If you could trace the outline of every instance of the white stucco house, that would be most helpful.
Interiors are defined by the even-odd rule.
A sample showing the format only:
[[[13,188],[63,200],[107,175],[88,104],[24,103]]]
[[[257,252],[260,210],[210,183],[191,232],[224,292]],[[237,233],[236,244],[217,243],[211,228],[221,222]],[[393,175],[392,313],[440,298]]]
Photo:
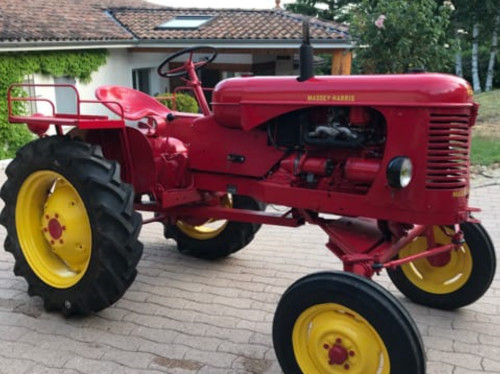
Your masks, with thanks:
[[[68,83],[76,85],[82,99],[93,99],[95,88],[101,85],[121,85],[138,89],[152,95],[169,91],[183,82],[179,79],[170,81],[156,75],[156,68],[168,55],[187,47],[201,45],[209,45],[217,48],[219,52],[217,59],[201,72],[201,78],[205,86],[212,87],[222,79],[243,73],[251,73],[255,75],[287,75],[296,73],[296,55],[301,41],[303,16],[276,9],[260,10],[224,9],[181,9],[165,8],[140,0],[94,0],[83,2],[76,0],[0,0],[0,59],[2,53],[66,50],[106,49],[108,53],[107,63],[92,75],[92,82],[85,84],[68,77],[54,77],[38,75],[26,77],[27,81],[39,84]],[[311,41],[317,53],[333,53],[332,74],[348,74],[350,70],[351,43],[346,25],[312,19],[311,24]],[[42,95],[54,101],[58,111],[69,113],[73,110],[74,97],[66,91],[45,87],[35,87],[35,96]],[[105,109],[88,109],[91,114]],[[42,108],[35,109],[44,112]]]

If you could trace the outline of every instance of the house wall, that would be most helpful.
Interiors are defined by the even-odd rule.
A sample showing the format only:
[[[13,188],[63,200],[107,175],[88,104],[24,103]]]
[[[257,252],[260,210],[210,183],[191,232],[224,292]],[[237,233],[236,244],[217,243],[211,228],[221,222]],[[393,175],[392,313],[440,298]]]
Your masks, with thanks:
[[[167,53],[138,52],[125,49],[110,49],[106,65],[100,67],[98,71],[93,73],[91,82],[85,83],[77,80],[75,85],[82,100],[95,100],[94,92],[97,87],[104,85],[117,85],[129,87],[133,86],[132,72],[136,69],[149,69],[150,87],[150,92],[153,96],[170,90],[169,80],[158,76],[156,69],[164,59],[168,57]],[[287,75],[294,74],[293,67],[293,58],[279,58],[275,55],[255,54],[228,54],[220,53],[213,64],[221,66],[229,64],[236,64],[247,65],[274,62],[276,67],[275,75]],[[83,104],[81,108],[82,113],[89,114],[112,115],[102,104]],[[56,104],[56,95],[53,87],[37,87],[36,96],[47,98]],[[35,75],[35,84],[54,84],[54,78],[41,75]],[[37,104],[37,110],[42,113],[48,115],[51,111],[47,104]],[[195,55],[197,61],[203,55]],[[173,61],[181,62],[185,60],[181,58]]]
[[[79,92],[81,99],[88,100],[95,100],[96,98],[94,93],[97,87],[105,85],[117,85],[132,87],[132,77],[129,63],[130,57],[126,49],[114,49],[108,51],[109,54],[106,65],[100,67],[98,71],[92,74],[92,80],[86,84],[77,80],[76,87]],[[84,104],[81,109],[83,113],[88,114],[110,115],[110,112],[101,104]]]
[[[43,98],[48,100],[55,104],[56,100],[55,92],[54,88],[49,86],[50,87],[35,87],[35,94],[38,99]],[[41,85],[54,85],[54,77],[38,74],[34,74],[33,80],[34,84]],[[45,115],[52,115],[52,110],[50,104],[43,102],[39,101],[36,105],[36,112],[41,113]]]

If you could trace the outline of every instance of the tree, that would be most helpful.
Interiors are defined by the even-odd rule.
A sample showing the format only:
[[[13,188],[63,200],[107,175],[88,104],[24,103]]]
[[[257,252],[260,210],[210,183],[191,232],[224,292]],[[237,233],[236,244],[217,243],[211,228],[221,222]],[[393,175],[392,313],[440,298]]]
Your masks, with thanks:
[[[453,24],[454,32],[457,37],[457,47],[464,43],[468,48],[456,48],[456,67],[455,71],[457,75],[461,70],[461,63],[464,56],[470,56],[470,62],[466,65],[470,66],[470,74],[467,73],[466,78],[470,79],[475,92],[481,92],[482,88],[481,82],[481,78],[485,78],[485,82],[486,90],[491,90],[493,83],[493,76],[495,69],[498,39],[498,31],[500,20],[500,8],[498,4],[498,0],[453,0],[453,4],[456,9],[453,13]],[[485,49],[489,49],[489,59],[487,63],[484,63],[484,57]],[[442,3],[451,2],[449,0]]]
[[[433,0],[415,0],[410,2],[405,0],[362,0],[360,4],[354,9],[350,31],[357,41],[359,48],[357,54],[362,72],[367,73],[400,73],[410,69],[422,67],[430,71],[445,71],[451,67],[453,59],[453,50],[450,46],[454,39],[449,37],[450,16],[453,10],[448,4],[439,5]]]
[[[292,12],[320,18],[327,20],[331,20],[339,22],[345,22],[349,17],[349,11],[353,4],[359,3],[361,1],[337,0],[296,0],[296,3],[285,4],[285,9]]]
[[[481,92],[481,86],[479,76],[479,66],[478,62],[479,60],[479,21],[475,17],[472,29],[472,84],[474,92],[479,93]]]
[[[500,23],[500,7],[499,7],[496,14],[494,24],[493,22],[492,38],[490,50],[490,56],[487,71],[487,76],[485,86],[485,91],[491,91],[493,84],[493,80],[494,70],[498,48],[498,30]]]

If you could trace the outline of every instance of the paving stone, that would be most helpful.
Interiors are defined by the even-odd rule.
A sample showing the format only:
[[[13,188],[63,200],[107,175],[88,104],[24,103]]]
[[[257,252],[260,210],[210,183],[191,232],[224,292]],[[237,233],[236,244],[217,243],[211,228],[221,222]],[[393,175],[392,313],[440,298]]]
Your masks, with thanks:
[[[83,318],[65,319],[58,314],[45,312],[40,299],[28,297],[26,281],[12,274],[13,257],[0,250],[0,373],[17,374],[49,373],[66,374],[96,373],[129,374],[155,373],[190,374],[282,374],[272,346],[272,322],[277,303],[285,289],[299,278],[315,271],[342,270],[342,264],[325,248],[326,236],[316,227],[307,225],[298,229],[264,226],[247,248],[222,261],[203,261],[183,256],[176,250],[174,241],[163,239],[161,224],[153,224],[144,226],[140,237],[145,245],[144,257],[138,265],[139,275],[122,299],[105,311]],[[491,289],[476,303],[454,312],[434,310],[412,303],[397,291],[384,271],[375,281],[388,288],[412,315],[422,333],[428,359],[428,374],[500,374],[500,273],[496,275]],[[495,184],[472,189],[471,205],[485,209],[476,216],[483,219],[492,239],[500,250],[500,185]],[[6,231],[0,226],[0,243],[5,239]],[[0,171],[0,185],[5,178]]]
[[[30,373],[36,370],[38,364],[33,361],[20,358],[7,358],[0,354],[0,374],[26,373]],[[45,370],[47,368],[42,368]]]

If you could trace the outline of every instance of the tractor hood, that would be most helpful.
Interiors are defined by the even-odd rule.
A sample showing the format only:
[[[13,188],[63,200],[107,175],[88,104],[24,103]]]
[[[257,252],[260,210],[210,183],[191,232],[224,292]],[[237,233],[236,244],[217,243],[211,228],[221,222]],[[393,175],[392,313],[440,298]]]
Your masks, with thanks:
[[[469,84],[463,79],[450,75],[430,73],[419,73],[416,74],[344,76],[320,76],[311,78],[303,82],[298,81],[295,76],[281,77],[253,77],[228,79],[221,82],[215,87],[212,105],[215,118],[221,125],[249,130],[271,119],[288,112],[308,107],[337,105],[346,106],[399,106],[432,107],[473,105],[472,90]]]

